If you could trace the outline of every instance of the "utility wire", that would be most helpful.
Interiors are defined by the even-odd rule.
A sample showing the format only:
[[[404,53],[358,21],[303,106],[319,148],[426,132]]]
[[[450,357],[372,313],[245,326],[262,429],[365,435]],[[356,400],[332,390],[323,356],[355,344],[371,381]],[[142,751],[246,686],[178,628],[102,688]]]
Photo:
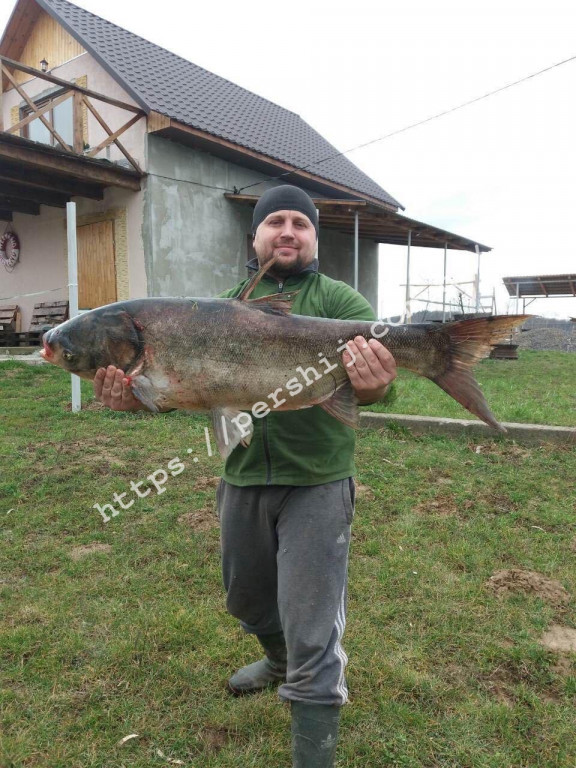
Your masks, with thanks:
[[[277,180],[300,171],[305,171],[328,161],[379,142],[452,113],[456,111],[520,84],[576,59],[575,55],[522,78],[478,97],[472,99],[452,108],[443,111],[380,137],[353,147],[344,151],[329,155],[310,164],[252,184],[244,186],[238,190],[234,189],[235,193],[239,193],[252,187],[257,186],[268,181]]]
[[[229,188],[218,186],[209,185],[195,181],[170,177],[156,173],[148,172],[147,175],[162,178],[168,180],[176,181],[180,183],[186,183],[210,189],[219,190],[227,192],[233,192],[233,190]]]

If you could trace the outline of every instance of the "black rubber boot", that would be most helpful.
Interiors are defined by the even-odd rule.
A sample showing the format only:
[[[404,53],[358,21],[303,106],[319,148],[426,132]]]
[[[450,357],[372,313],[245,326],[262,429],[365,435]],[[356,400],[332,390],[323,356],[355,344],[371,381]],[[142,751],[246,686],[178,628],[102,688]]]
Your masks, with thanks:
[[[263,689],[275,683],[286,681],[287,657],[286,643],[283,632],[273,634],[256,636],[266,654],[265,658],[244,667],[237,671],[228,681],[228,686],[231,692],[236,695],[242,695],[252,693]]]
[[[291,705],[292,719],[292,742],[293,768],[331,768],[334,764],[337,742],[341,707],[330,705],[318,705],[292,701]]]

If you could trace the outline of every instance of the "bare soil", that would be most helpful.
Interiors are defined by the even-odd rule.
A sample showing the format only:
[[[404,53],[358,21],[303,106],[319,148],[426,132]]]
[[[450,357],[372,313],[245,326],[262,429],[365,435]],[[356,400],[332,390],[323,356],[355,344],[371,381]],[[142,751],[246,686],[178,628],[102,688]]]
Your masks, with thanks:
[[[495,592],[497,597],[505,597],[513,593],[520,593],[533,595],[556,606],[565,605],[570,601],[570,595],[560,582],[534,571],[515,569],[497,571],[488,581],[486,585]]]
[[[206,531],[218,527],[218,520],[212,508],[204,508],[204,509],[192,511],[184,514],[178,517],[178,522],[179,522],[197,531]]]
[[[576,652],[576,629],[559,625],[553,625],[541,636],[540,643],[550,650],[564,652]]]
[[[97,542],[92,544],[79,546],[72,549],[69,554],[74,561],[80,560],[96,552],[110,552],[112,549],[111,545]]]

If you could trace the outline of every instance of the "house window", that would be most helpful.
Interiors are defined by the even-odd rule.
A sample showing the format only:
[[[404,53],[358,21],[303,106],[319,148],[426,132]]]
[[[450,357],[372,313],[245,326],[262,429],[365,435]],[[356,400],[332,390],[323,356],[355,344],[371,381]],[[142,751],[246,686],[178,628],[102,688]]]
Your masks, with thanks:
[[[44,118],[56,131],[68,145],[73,146],[73,99],[71,94],[69,98],[43,113]],[[32,140],[50,145],[60,146],[48,129],[40,119],[36,118],[22,129],[22,135]],[[49,97],[37,100],[35,103],[37,107],[43,107],[61,94],[52,92]],[[33,110],[26,106],[20,109],[21,119],[29,115]]]

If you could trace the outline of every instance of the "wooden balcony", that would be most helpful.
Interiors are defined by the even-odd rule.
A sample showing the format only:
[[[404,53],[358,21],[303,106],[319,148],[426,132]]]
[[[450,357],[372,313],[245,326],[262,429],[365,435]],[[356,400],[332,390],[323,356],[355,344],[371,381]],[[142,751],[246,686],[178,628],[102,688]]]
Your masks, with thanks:
[[[14,212],[38,215],[41,205],[63,207],[70,198],[75,196],[102,199],[105,187],[113,186],[138,191],[143,173],[138,163],[120,140],[121,136],[147,115],[139,108],[87,89],[4,57],[0,56],[0,68],[3,83],[9,83],[17,92],[27,106],[26,112],[17,123],[8,127],[2,124],[2,100],[0,91],[0,220],[11,220]],[[55,95],[37,104],[27,94],[23,85],[18,83],[13,74],[16,69],[60,87]],[[62,137],[48,117],[59,106],[68,100],[72,101],[72,134],[69,143]],[[86,109],[107,135],[96,147],[85,147],[83,129],[83,113]],[[112,130],[94,102],[101,102],[132,114],[118,129]],[[35,121],[40,121],[50,142],[33,141],[21,135]],[[97,157],[102,151],[114,145],[125,158],[127,167]]]

